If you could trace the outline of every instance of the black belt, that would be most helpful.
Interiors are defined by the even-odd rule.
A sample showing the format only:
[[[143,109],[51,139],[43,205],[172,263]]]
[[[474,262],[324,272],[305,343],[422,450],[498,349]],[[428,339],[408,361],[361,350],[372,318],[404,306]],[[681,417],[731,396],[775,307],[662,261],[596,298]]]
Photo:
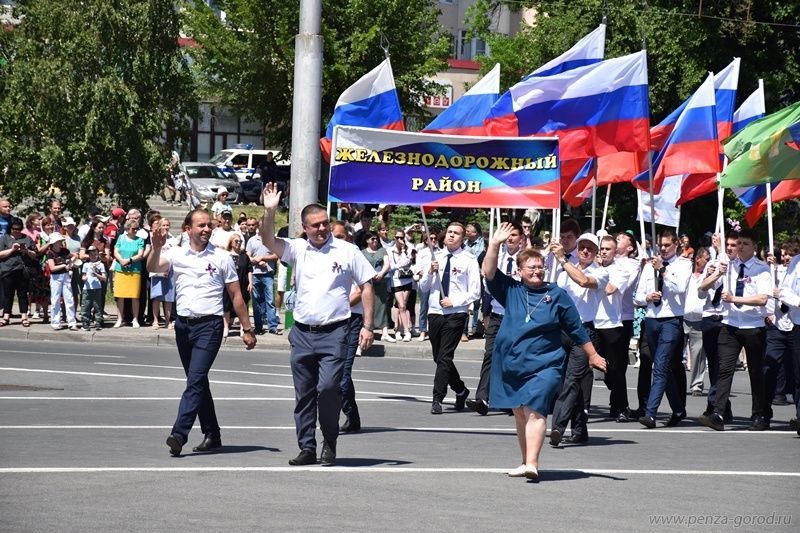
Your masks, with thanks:
[[[262,273],[253,273],[254,276],[265,276],[274,277],[274,271],[270,271],[272,272]]]
[[[349,319],[344,319],[333,323],[321,325],[309,325],[298,322],[295,322],[294,325],[300,330],[305,332],[318,333],[327,333],[331,332],[344,325],[348,323]]]
[[[716,322],[722,321],[723,317],[722,315],[710,315],[706,317],[704,317]]]
[[[586,328],[590,328],[594,329],[594,325],[593,321],[589,321],[587,322],[583,322],[582,325]]]
[[[182,316],[178,316],[177,320],[183,323],[191,325],[202,323],[216,319],[220,319],[223,317],[219,315],[205,315],[201,316],[191,317]]]
[[[491,318],[494,318],[502,320],[504,317],[504,315],[502,314],[491,312],[490,315]]]

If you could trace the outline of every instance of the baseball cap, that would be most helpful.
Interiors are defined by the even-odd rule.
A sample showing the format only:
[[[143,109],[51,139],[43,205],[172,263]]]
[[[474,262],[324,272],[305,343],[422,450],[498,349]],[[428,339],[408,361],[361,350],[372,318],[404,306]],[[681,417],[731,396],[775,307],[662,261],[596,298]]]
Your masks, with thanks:
[[[87,252],[96,251],[97,251],[97,248],[95,246],[91,245],[87,248]]]
[[[220,216],[227,218],[231,218],[231,220],[233,216],[231,210],[224,209],[220,211]]]
[[[583,241],[587,241],[593,244],[597,248],[599,249],[599,242],[597,236],[592,233],[587,232],[581,235],[577,240],[578,244]]]
[[[76,224],[73,218],[69,216],[67,216],[62,219],[62,223],[64,226],[75,225],[77,225]]]
[[[218,198],[221,194],[228,194],[228,191],[226,187],[224,186],[219,186],[219,187],[216,194]]]
[[[57,242],[64,241],[65,239],[61,234],[57,232],[54,232],[49,235],[48,240],[48,244],[53,244]]]
[[[115,207],[111,212],[113,218],[119,218],[125,215],[126,211],[119,207]]]

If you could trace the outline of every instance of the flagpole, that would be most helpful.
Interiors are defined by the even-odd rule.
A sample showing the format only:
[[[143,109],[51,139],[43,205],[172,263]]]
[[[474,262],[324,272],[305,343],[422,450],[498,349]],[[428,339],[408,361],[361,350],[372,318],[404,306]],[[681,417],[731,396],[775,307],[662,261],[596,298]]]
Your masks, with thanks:
[[[773,221],[772,198],[772,183],[766,183],[767,220],[768,228],[768,237],[769,253],[773,255],[775,247],[774,240]],[[765,101],[765,97],[763,79],[760,79],[758,84],[761,95],[763,109],[766,110]]]
[[[596,234],[596,220],[597,198],[597,181],[596,176],[592,180],[592,198],[591,202],[592,206],[591,208],[592,212],[591,223],[591,230],[592,234]],[[597,165],[594,162],[593,165]]]
[[[675,232],[678,235],[680,235],[679,231],[681,218],[681,206],[677,206],[678,211]]]
[[[641,190],[636,189],[637,195],[637,208],[639,216],[640,228],[641,242],[641,246],[643,253],[646,253],[646,243],[644,213],[642,206]]]
[[[495,210],[494,208],[490,208],[490,220],[489,233],[490,237],[494,234],[495,214]]]
[[[648,167],[649,190],[650,198],[651,230],[651,245],[655,251],[656,244],[655,242],[656,236],[655,207],[654,180],[653,173],[652,158],[649,158]]]
[[[611,188],[611,184],[608,183],[605,196],[603,213],[601,223],[601,229],[605,229],[607,220],[607,214],[609,206]]]
[[[424,206],[420,205],[420,208],[425,232],[426,242],[431,254],[431,262],[436,261],[434,248],[431,243],[430,234],[425,213]],[[439,272],[437,271],[435,274],[435,281],[440,284]]]

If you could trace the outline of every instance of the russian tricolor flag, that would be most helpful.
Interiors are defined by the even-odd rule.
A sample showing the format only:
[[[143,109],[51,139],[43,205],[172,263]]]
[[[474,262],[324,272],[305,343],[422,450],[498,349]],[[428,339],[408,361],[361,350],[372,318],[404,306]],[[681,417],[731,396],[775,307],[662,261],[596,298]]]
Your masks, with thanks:
[[[532,77],[518,83],[502,96],[493,107],[485,123],[487,135],[500,136],[556,135],[560,140],[560,159],[581,159],[623,151],[646,151],[649,146],[649,111],[646,52],[640,52],[563,72],[549,77]]]
[[[606,25],[602,24],[585,36],[567,51],[534,71],[523,79],[524,80],[533,77],[544,77],[553,75],[580,67],[600,62],[604,57],[604,53],[606,29]]]
[[[325,161],[330,162],[333,130],[336,125],[359,126],[404,131],[404,123],[390,62],[387,57],[382,63],[362,77],[342,93],[335,106],[333,116],[327,126],[325,136],[319,142]]]
[[[734,113],[732,132],[736,134],[752,122],[766,115],[763,87],[760,83],[759,86],[742,104]],[[734,189],[734,193],[747,210],[745,219],[752,228],[766,209],[766,185],[756,185],[758,186],[738,188]],[[764,202],[764,211],[759,207]],[[778,183],[772,183],[773,190]]]
[[[595,177],[595,158],[589,158],[565,188],[562,194],[562,199],[569,205],[573,207],[579,207],[586,199],[591,197],[593,187],[592,183]]]
[[[733,114],[733,118],[732,133],[736,133],[745,128],[751,122],[765,116],[765,100],[762,86],[759,86],[742,104]]]
[[[484,131],[483,123],[493,105],[499,97],[500,77],[500,64],[496,64],[493,69],[480,80],[468,91],[437,117],[421,131],[428,133],[435,133],[459,135],[483,135]]]
[[[659,193],[664,179],[668,176],[676,176],[695,173],[716,173],[720,171],[719,141],[717,132],[714,78],[710,73],[706,80],[687,102],[663,148],[656,156],[653,162],[654,172],[653,176],[655,193]],[[634,186],[645,191],[649,191],[649,181],[648,172],[644,172],[631,181]]]

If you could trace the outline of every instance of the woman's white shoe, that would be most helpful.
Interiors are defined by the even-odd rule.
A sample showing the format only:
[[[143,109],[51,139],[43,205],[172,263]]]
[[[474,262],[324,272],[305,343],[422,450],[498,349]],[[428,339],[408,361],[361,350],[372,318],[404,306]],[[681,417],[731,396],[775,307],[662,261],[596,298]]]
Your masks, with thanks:
[[[508,477],[525,477],[526,467],[525,463],[520,465],[520,466],[507,472]]]

